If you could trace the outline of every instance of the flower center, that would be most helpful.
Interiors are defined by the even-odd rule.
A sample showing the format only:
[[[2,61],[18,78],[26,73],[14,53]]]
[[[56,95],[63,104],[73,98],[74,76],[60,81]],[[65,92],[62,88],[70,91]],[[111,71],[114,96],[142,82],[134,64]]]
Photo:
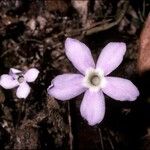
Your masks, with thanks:
[[[103,71],[99,69],[95,69],[92,68],[88,69],[83,80],[83,84],[86,88],[90,88],[88,89],[92,91],[96,91],[96,92],[100,90],[100,89],[104,87],[106,82],[104,81],[106,81],[104,75]]]
[[[18,80],[19,84],[20,83],[24,82],[24,76],[23,75],[19,75]]]
[[[98,86],[100,84],[101,80],[99,76],[95,74],[96,75],[91,76],[91,79],[89,79],[90,83],[94,86]]]

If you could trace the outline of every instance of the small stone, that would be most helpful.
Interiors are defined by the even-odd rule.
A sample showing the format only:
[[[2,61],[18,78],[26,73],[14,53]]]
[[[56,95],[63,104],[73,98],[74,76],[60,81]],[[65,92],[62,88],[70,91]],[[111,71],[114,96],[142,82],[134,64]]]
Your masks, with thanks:
[[[35,19],[32,18],[32,20],[31,18],[27,24],[27,25],[33,32],[36,28],[36,23]]]
[[[40,16],[37,17],[37,22],[38,22],[41,30],[45,28],[44,27],[46,26],[47,21],[44,17]]]

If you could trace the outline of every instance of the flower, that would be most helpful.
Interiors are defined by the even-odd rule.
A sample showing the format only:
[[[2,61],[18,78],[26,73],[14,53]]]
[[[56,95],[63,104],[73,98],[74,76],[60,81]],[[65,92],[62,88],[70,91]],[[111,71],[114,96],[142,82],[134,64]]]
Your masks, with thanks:
[[[18,87],[16,92],[16,96],[19,98],[23,98],[26,99],[30,92],[30,85],[29,87],[28,82],[34,82],[38,76],[39,72],[36,68],[32,68],[27,71],[28,72],[23,73],[23,72],[19,70],[14,68],[10,68],[9,74],[5,74],[1,75],[0,81],[0,85],[4,88],[7,89],[11,89],[17,87]]]
[[[139,92],[135,85],[129,80],[117,77],[113,77],[107,76],[109,74],[119,66],[123,59],[123,57],[126,51],[126,47],[125,43],[119,42],[111,42],[104,47],[100,55],[96,64],[96,66],[91,54],[91,52],[87,46],[79,41],[75,39],[67,38],[65,42],[65,52],[68,58],[72,63],[75,67],[82,74],[65,74],[56,76],[52,81],[52,84],[48,88],[48,93],[52,96],[59,100],[65,101],[70,99],[84,92],[85,92],[80,108],[80,112],[83,118],[87,120],[89,125],[94,125],[101,122],[103,120],[105,112],[105,108],[104,93],[110,97],[117,100],[123,101],[127,100],[129,101],[133,101],[139,96]]]

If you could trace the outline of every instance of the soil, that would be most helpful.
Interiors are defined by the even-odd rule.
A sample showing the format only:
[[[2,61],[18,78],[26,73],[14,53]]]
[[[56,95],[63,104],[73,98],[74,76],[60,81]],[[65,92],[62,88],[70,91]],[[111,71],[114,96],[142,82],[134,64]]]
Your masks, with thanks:
[[[0,0],[0,74],[7,74],[10,68],[14,68],[22,70],[27,70],[32,67],[36,67],[40,72],[39,76],[35,82],[30,85],[32,89],[30,94],[26,100],[16,98],[16,89],[6,90],[0,87],[0,149],[18,149],[22,150],[29,149],[35,149],[70,150],[74,149],[81,150],[150,150],[150,84],[149,71],[145,72],[141,75],[138,71],[137,66],[138,54],[140,42],[140,36],[150,9],[150,0],[126,0],[89,0],[87,4],[81,1],[79,6],[75,4],[78,0],[15,0]],[[70,37],[78,39],[85,43],[91,50],[96,62],[102,48],[109,42],[121,41],[127,43],[127,51],[122,64],[110,75],[130,79],[138,88],[140,92],[139,98],[133,102],[122,102],[111,99],[105,95],[106,107],[106,112],[104,120],[100,124],[93,126],[89,126],[86,121],[80,116],[80,104],[84,95],[81,95],[71,100],[63,102],[53,98],[47,94],[47,88],[50,84],[52,79],[56,76],[63,73],[71,72],[73,73],[77,71],[68,60],[64,52],[64,42],[67,37]]]

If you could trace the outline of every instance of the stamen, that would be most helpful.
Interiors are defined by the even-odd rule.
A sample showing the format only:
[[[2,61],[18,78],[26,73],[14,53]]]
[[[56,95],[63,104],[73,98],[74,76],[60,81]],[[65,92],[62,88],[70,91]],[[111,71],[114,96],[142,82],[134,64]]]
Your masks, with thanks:
[[[93,75],[90,80],[91,84],[95,86],[98,86],[100,84],[100,80],[101,81],[99,76],[97,75]]]
[[[24,82],[24,76],[22,75],[21,74],[18,78],[18,82],[20,83]]]

